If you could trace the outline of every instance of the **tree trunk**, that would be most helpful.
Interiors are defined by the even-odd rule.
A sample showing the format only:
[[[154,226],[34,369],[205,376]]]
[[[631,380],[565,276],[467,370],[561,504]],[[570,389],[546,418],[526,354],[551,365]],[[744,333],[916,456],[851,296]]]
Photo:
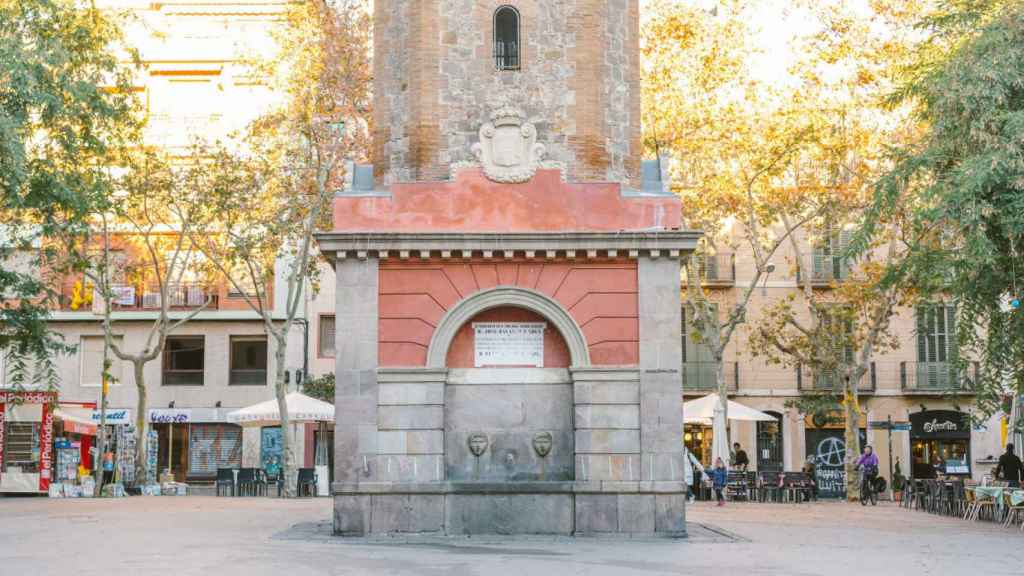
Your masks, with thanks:
[[[731,447],[729,426],[728,413],[728,394],[727,383],[725,378],[723,358],[720,354],[714,357],[715,363],[715,371],[719,397],[722,408],[722,415],[725,421],[726,436],[723,440],[727,453],[731,454]],[[726,462],[727,466],[732,466],[731,457],[729,462]]]
[[[283,459],[281,472],[284,476],[285,481],[284,490],[284,496],[290,498],[296,496],[296,485],[297,475],[295,457],[292,440],[292,432],[290,428],[290,417],[287,406],[286,397],[288,390],[285,381],[285,363],[287,347],[286,341],[287,333],[282,330],[282,334],[275,334],[276,347],[275,354],[275,391],[279,409],[280,417]]]
[[[847,499],[852,502],[859,499],[859,476],[855,466],[856,461],[861,451],[859,439],[859,425],[860,413],[856,390],[856,383],[848,379],[844,386],[844,410],[846,455],[845,468],[847,483]]]
[[[134,377],[137,389],[136,426],[137,443],[136,448],[136,486],[146,485],[148,478],[148,440],[146,410],[147,412],[147,393],[144,378],[144,362],[140,360],[133,360]]]

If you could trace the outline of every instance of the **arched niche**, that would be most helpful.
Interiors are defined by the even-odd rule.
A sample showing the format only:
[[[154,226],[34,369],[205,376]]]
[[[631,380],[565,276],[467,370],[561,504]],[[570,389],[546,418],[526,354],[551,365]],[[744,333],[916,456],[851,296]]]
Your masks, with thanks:
[[[528,310],[544,318],[560,335],[568,349],[572,367],[585,367],[590,366],[589,350],[583,332],[566,310],[560,304],[538,291],[517,287],[498,287],[478,292],[465,298],[449,310],[442,318],[434,332],[428,347],[427,366],[434,368],[446,367],[448,352],[454,339],[465,324],[481,313],[496,308],[518,308]]]

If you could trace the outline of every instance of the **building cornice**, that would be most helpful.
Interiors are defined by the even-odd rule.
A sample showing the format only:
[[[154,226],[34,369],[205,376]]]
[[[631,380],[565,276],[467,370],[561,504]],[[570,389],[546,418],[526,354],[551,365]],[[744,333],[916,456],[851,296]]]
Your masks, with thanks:
[[[498,259],[572,259],[660,257],[676,259],[694,250],[702,234],[699,230],[651,230],[645,231],[597,232],[448,233],[423,232],[403,233],[377,232],[330,232],[317,235],[321,251],[331,260],[350,258],[405,259],[416,258],[467,259],[471,258]]]

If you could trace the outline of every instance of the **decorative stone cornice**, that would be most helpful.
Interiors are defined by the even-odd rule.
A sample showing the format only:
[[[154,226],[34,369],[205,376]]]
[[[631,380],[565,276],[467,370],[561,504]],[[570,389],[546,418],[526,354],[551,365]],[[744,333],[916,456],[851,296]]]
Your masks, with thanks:
[[[699,231],[659,230],[653,231],[609,232],[536,232],[514,233],[427,233],[334,232],[317,234],[321,251],[331,260],[351,258],[402,259],[418,258],[464,259],[510,259],[547,260],[585,258],[637,258],[641,257],[678,259],[693,251],[701,235]]]

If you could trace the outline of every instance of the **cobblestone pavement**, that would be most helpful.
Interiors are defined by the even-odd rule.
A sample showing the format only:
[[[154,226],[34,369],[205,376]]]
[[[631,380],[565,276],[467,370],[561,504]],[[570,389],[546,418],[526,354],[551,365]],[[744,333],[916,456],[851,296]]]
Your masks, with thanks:
[[[120,574],[154,574],[235,576],[356,574],[395,575],[417,574],[451,576],[483,574],[525,576],[554,574],[635,575],[691,574],[870,575],[1019,574],[1024,561],[1024,534],[1019,530],[906,511],[884,503],[874,509],[834,502],[795,506],[733,503],[720,509],[701,502],[688,508],[691,538],[685,541],[592,538],[492,537],[464,539],[414,538],[344,540],[330,536],[330,499],[281,500],[262,498],[220,498],[197,496],[88,500],[54,500],[42,498],[0,498],[0,575],[74,574],[80,576]]]

